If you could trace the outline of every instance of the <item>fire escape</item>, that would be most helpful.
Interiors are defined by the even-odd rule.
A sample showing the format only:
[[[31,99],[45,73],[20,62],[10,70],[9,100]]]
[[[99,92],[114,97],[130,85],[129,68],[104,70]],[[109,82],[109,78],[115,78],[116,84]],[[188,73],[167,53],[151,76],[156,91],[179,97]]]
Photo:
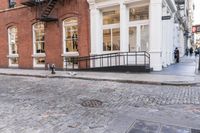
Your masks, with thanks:
[[[24,1],[20,4],[25,5],[29,7],[37,9],[36,10],[36,18],[37,20],[47,22],[55,21],[59,20],[55,17],[51,16],[51,12],[52,12],[55,6],[58,1],[59,0],[26,0]]]
[[[177,14],[180,24],[182,24],[185,28],[186,26],[185,18],[186,19],[185,17],[188,17],[184,15],[188,15],[184,13],[185,7],[185,0],[175,0],[175,1],[177,8],[178,11]]]

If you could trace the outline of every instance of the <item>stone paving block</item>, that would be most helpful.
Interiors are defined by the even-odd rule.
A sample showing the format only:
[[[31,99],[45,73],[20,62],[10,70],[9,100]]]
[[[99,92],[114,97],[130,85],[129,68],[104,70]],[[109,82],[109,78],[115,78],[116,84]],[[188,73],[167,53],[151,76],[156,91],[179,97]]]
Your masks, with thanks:
[[[23,77],[0,76],[0,133],[14,132],[15,133],[23,133],[18,129],[22,129],[25,131],[44,133],[115,133],[123,133],[128,130],[135,120],[138,119],[132,127],[132,130],[140,130],[144,132],[153,133],[157,131],[158,126],[160,126],[159,122],[163,122],[167,124],[182,125],[185,127],[199,128],[200,119],[199,104],[192,104],[196,101],[200,101],[200,87],[188,87],[166,86],[144,85],[111,82],[105,81],[82,80],[76,79],[41,78]],[[104,103],[99,108],[81,107],[82,100],[95,99],[102,101]],[[188,133],[186,129],[180,128],[181,133]],[[179,131],[178,129],[174,129],[171,131]],[[111,132],[112,130],[117,132]]]
[[[164,125],[163,127],[162,125],[161,132],[162,133],[190,133],[190,129],[188,129],[181,127],[172,126]]]
[[[150,121],[137,120],[133,126],[135,129],[142,129],[143,131],[147,131],[150,132],[148,131],[154,132],[158,132],[159,130],[159,123],[149,122]]]
[[[143,129],[136,129],[135,128],[131,129],[128,133],[149,133],[146,131],[141,130]]]
[[[200,133],[200,130],[196,129],[191,129],[191,133]]]

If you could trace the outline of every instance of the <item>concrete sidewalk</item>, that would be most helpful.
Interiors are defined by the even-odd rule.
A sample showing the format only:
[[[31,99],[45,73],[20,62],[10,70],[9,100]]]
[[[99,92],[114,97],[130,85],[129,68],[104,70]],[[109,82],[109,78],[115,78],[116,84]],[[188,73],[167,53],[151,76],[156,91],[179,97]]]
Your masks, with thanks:
[[[132,83],[147,84],[166,85],[195,85],[200,84],[200,75],[176,75],[168,74],[170,75],[165,74],[152,72],[153,73],[117,73],[97,72],[92,72],[68,71],[56,71],[56,74],[51,74],[51,71],[43,70],[35,70],[15,69],[6,69],[1,68],[0,70],[0,74],[3,75],[22,76],[40,77],[43,78],[65,78],[80,79],[91,80],[110,81],[123,82]]]
[[[159,72],[143,73],[118,73],[98,72],[74,71],[56,71],[56,74],[51,74],[51,71],[43,70],[38,70],[12,69],[0,68],[0,74],[3,75],[28,76],[36,77],[49,78],[67,78],[80,79],[91,80],[112,81],[122,82],[133,83],[147,84],[168,85],[195,85],[199,84],[200,86],[200,75],[198,70],[197,72],[198,61],[198,57],[191,56],[185,56],[180,59],[180,63],[174,64],[171,65]]]

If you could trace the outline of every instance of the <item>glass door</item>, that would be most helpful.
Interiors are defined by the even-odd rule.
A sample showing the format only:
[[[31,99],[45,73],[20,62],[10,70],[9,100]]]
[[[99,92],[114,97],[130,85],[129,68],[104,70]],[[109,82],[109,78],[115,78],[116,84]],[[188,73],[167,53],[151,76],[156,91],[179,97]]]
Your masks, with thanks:
[[[139,50],[144,51],[149,51],[149,25],[140,25],[140,47],[141,49]]]
[[[130,27],[129,30],[129,49],[130,53],[132,51],[137,51],[137,27]]]
[[[130,53],[132,51],[149,51],[149,25],[139,24],[135,25],[131,25],[129,28],[129,49]]]

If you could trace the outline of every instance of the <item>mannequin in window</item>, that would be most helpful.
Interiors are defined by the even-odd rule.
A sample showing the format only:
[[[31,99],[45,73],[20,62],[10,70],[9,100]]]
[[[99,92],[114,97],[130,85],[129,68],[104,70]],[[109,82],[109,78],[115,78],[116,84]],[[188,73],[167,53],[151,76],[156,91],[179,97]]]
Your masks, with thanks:
[[[74,32],[72,36],[73,49],[76,50],[77,50],[77,34]]]

